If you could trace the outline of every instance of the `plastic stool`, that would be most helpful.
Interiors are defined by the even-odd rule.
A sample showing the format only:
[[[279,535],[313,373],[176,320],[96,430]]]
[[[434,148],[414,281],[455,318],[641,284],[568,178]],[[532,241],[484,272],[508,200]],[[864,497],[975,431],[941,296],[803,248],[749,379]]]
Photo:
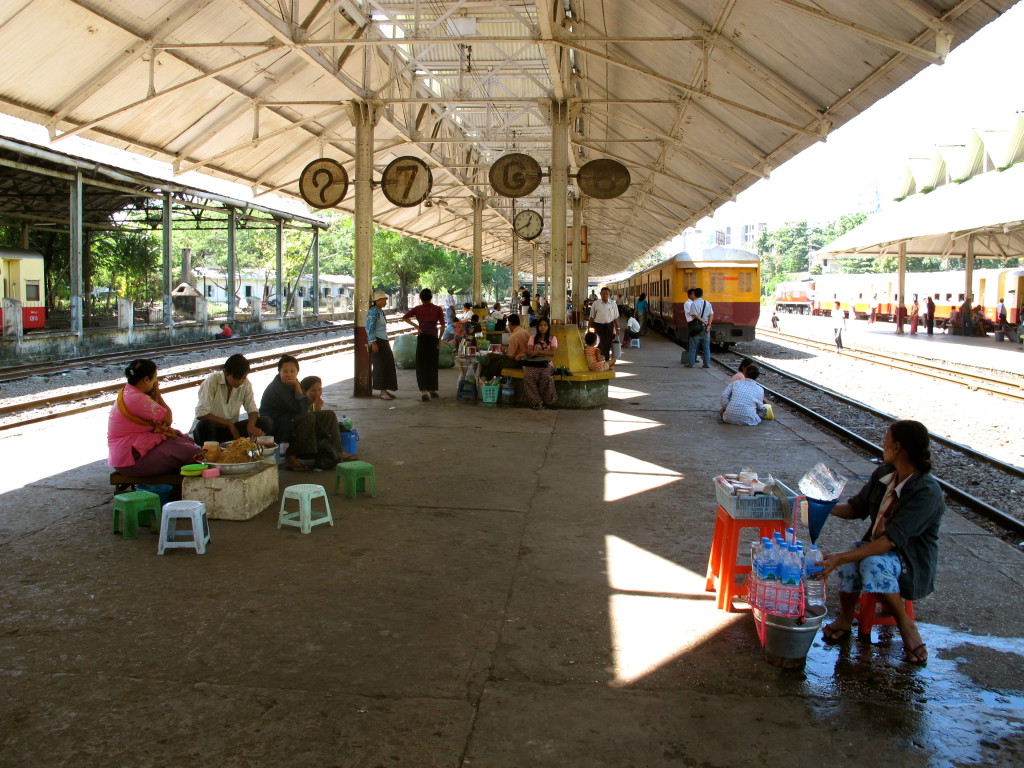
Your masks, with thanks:
[[[368,462],[360,461],[351,461],[337,464],[336,468],[335,489],[335,495],[339,492],[340,481],[344,476],[345,484],[345,499],[355,500],[357,491],[366,492],[368,479],[372,497],[377,496],[374,466]]]
[[[121,527],[119,519],[123,518],[123,539],[137,539],[140,513],[148,513],[152,515],[152,523],[154,527],[159,525],[161,519],[160,506],[160,496],[154,493],[146,491],[134,491],[115,495],[113,502],[113,533],[118,533]],[[150,525],[149,518],[147,517],[143,525]]]
[[[738,565],[737,560],[740,536],[743,528],[759,528],[759,536],[773,536],[774,532],[785,533],[786,521],[781,519],[741,518],[732,517],[722,506],[718,506],[716,520],[707,573],[706,592],[717,591],[717,609],[733,612],[732,601],[734,597],[745,597],[747,593],[747,584],[736,584],[736,575],[750,574],[751,568],[750,564]]]
[[[640,339],[637,337],[628,339],[626,347],[629,348],[633,348],[640,349]]]
[[[854,615],[858,625],[858,635],[863,636],[869,636],[873,626],[896,626],[895,617],[885,611],[885,605],[879,601],[875,594],[864,592],[855,608]],[[905,599],[904,604],[907,615],[910,619],[915,620],[913,605],[913,601]]]
[[[205,506],[203,502],[194,500],[171,501],[163,507],[158,548],[158,555],[163,555],[168,548],[194,548],[197,554],[206,554],[206,545],[211,539]],[[177,530],[177,519],[189,519],[191,523],[191,530]],[[188,536],[181,540],[180,536]]]
[[[283,492],[279,514],[278,529],[283,525],[299,527],[303,534],[308,534],[313,526],[328,523],[333,527],[333,520],[326,491],[322,485],[314,484],[297,484],[287,487]],[[311,501],[316,498],[323,498],[326,506],[326,512],[313,517]],[[290,513],[285,510],[286,502],[289,498],[299,500],[299,509]]]

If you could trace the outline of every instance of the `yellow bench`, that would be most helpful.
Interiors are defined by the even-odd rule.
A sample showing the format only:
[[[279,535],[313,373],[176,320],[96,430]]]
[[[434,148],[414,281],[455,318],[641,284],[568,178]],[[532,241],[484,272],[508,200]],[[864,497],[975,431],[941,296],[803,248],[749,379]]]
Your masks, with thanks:
[[[575,325],[552,325],[552,334],[558,339],[558,346],[552,364],[557,368],[567,368],[572,375],[555,375],[556,389],[559,399],[559,406],[565,408],[586,408],[602,406],[607,403],[608,381],[615,378],[615,371],[590,371],[585,356],[582,336]],[[501,370],[501,375],[513,379],[516,387],[516,402],[527,403],[520,387],[524,371],[520,368],[506,368]]]

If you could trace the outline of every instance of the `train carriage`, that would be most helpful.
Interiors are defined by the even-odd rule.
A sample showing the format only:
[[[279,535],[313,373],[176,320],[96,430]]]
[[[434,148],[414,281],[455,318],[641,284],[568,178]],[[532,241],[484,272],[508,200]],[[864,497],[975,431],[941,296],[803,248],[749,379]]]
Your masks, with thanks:
[[[45,328],[46,321],[45,298],[44,256],[36,251],[11,248],[0,248],[0,283],[2,283],[2,298],[15,300],[21,303],[23,329]],[[2,308],[0,305],[0,323],[3,319]]]
[[[892,321],[896,317],[898,288],[898,276],[894,273],[866,274],[832,274],[815,276],[808,285],[813,286],[810,304],[814,315],[828,315],[837,299],[850,317],[866,318],[870,315],[872,305],[876,307],[876,319]],[[1018,325],[1024,318],[1024,269],[1005,268],[1001,269],[975,269],[972,274],[973,305],[982,307],[983,315],[992,322],[996,322],[999,298],[1005,299],[1009,324]],[[908,272],[905,276],[905,306],[909,309],[916,294],[923,312],[925,299],[930,295],[936,306],[935,319],[941,323],[948,319],[953,309],[961,306],[965,300],[965,271],[952,271],[917,273]],[[780,294],[777,289],[776,300],[778,304]]]
[[[703,288],[705,298],[713,305],[712,342],[722,345],[753,340],[760,309],[760,277],[758,255],[747,251],[716,246],[694,256],[684,252],[624,280],[609,284],[612,294],[622,293],[626,302],[634,306],[641,293],[646,293],[650,305],[651,323],[654,327],[674,333],[683,340],[687,337],[683,306],[688,288]]]

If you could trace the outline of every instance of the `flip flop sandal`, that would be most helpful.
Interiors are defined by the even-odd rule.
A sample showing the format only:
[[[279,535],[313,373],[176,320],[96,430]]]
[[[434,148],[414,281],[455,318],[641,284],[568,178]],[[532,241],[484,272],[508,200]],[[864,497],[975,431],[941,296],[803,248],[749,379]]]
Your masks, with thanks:
[[[926,645],[923,643],[911,650],[905,650],[905,660],[909,663],[924,667],[928,660],[928,651]]]
[[[380,399],[385,400],[392,400],[396,399],[394,395],[382,393],[380,396]]]
[[[838,644],[850,637],[852,633],[852,629],[848,628],[835,627],[834,623],[825,627],[822,631],[822,638],[825,643],[833,645]]]

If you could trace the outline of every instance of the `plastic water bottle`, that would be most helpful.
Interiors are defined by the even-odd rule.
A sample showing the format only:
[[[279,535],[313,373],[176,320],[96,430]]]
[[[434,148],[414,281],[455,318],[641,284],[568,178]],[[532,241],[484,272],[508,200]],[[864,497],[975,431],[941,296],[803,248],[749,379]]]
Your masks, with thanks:
[[[780,554],[779,579],[780,585],[785,591],[786,600],[779,599],[777,607],[778,612],[784,612],[788,615],[794,615],[799,613],[800,607],[798,601],[793,599],[796,593],[794,590],[799,590],[802,577],[803,564],[799,557],[795,546],[789,545],[784,548]]]
[[[816,544],[812,544],[806,556],[805,563],[805,573],[806,577],[805,590],[805,601],[808,606],[825,606],[824,581],[823,577],[824,566],[818,566],[814,564],[822,560],[822,553]]]
[[[779,570],[779,563],[776,550],[772,542],[768,541],[764,545],[764,550],[762,554],[758,576],[764,584],[764,611],[774,611],[776,606],[777,589]]]
[[[353,427],[353,423],[348,416],[343,414],[340,420],[340,423],[342,431],[351,431]]]

